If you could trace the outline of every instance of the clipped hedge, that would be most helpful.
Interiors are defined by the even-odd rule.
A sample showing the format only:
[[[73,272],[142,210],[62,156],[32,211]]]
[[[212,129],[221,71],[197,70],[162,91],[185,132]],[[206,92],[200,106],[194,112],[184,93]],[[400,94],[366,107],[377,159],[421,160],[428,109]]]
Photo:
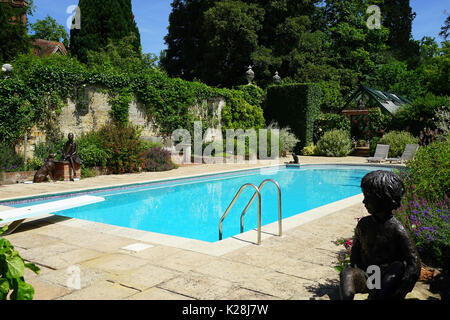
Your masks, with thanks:
[[[303,84],[297,83],[298,84],[276,85],[268,87],[266,99],[264,107],[264,112],[267,122],[276,121],[282,127],[290,127],[293,132],[300,141],[295,150],[298,152],[313,141],[314,127],[314,123],[320,113],[321,95],[322,94],[320,84],[312,83]]]

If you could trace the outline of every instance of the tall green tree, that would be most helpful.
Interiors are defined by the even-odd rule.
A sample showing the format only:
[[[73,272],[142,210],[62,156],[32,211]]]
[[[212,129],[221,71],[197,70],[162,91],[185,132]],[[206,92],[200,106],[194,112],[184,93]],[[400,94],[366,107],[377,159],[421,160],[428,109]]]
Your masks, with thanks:
[[[326,0],[325,6],[322,9],[322,23],[321,28],[327,32],[331,43],[330,54],[331,64],[337,71],[342,93],[347,95],[356,88],[359,83],[363,82],[371,84],[375,79],[375,72],[377,67],[389,61],[389,47],[387,43],[389,35],[389,29],[382,24],[379,29],[375,28],[369,28],[367,23],[370,16],[367,12],[367,8],[371,5],[381,5],[383,0]]]
[[[128,36],[133,35],[135,40],[132,44],[136,52],[140,52],[140,35],[134,17],[132,10],[131,0],[79,0],[78,6],[81,13],[81,24],[80,29],[72,29],[70,33],[70,50],[72,54],[78,57],[82,62],[87,62],[87,51],[98,51],[107,46],[110,40],[114,41],[118,41]]]
[[[21,19],[22,15],[26,14],[28,15],[32,14],[33,2],[32,0],[29,1],[29,5],[26,7],[14,7],[10,4],[13,0],[9,0],[10,3],[0,3],[0,63],[9,62],[16,56],[21,53],[26,53],[31,48],[29,38],[27,34],[27,23],[23,23]]]
[[[402,61],[406,61],[411,65],[417,66],[418,60],[419,44],[413,40],[412,33],[412,26],[416,13],[412,11],[410,4],[410,0],[384,0],[384,2],[381,6],[381,11],[384,19],[382,23],[390,31],[388,40],[388,44],[391,48],[393,53],[396,58]]]
[[[258,46],[258,32],[262,29],[264,14],[264,10],[256,4],[248,4],[239,0],[224,0],[217,3],[204,13],[203,32],[205,43],[205,49],[202,54],[204,66],[201,71],[200,76],[202,80],[211,85],[231,87],[234,85],[239,85],[245,83],[245,76],[246,66],[252,64],[251,56]]]
[[[441,31],[439,35],[445,39],[446,41],[450,34],[450,16],[449,14],[445,21],[444,25],[441,27]]]
[[[197,78],[212,86],[234,86],[246,83],[245,74],[247,65],[253,65],[257,83],[264,85],[271,83],[274,74],[277,70],[284,78],[288,77],[297,81],[309,81],[322,79],[324,73],[329,73],[323,59],[326,46],[324,32],[312,30],[311,16],[315,13],[317,0],[227,0],[223,1],[211,0],[173,0],[172,5],[172,12],[169,19],[170,25],[165,40],[168,47],[161,59],[162,67],[172,76],[177,76],[187,80]]]
[[[168,47],[161,56],[160,61],[161,66],[166,70],[169,75],[191,81],[195,78],[199,78],[199,74],[197,71],[201,66],[202,62],[200,57],[205,44],[202,30],[204,21],[203,16],[204,12],[210,8],[214,1],[208,0],[174,0],[171,4],[172,10],[169,16],[169,23],[168,32],[164,39]]]
[[[66,47],[69,45],[69,35],[63,26],[56,22],[56,20],[48,15],[42,20],[38,20],[34,23],[30,24],[30,28],[34,33],[31,38],[37,39],[41,39],[59,42],[63,42]]]
[[[328,46],[324,32],[314,27],[314,21],[318,10],[316,6],[319,1],[291,0],[252,0],[249,2],[258,3],[265,10],[263,27],[259,35],[259,45],[257,49],[252,55],[252,60],[255,64],[255,70],[264,85],[271,83],[274,74],[277,70],[283,78],[299,82],[317,82],[325,79],[329,80],[332,72],[327,62],[326,53]]]

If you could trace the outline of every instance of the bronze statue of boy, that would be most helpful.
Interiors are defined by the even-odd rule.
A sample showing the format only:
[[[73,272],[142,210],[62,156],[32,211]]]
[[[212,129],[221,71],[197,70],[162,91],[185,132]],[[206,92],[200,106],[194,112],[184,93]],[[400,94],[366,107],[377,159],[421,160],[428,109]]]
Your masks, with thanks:
[[[418,253],[409,233],[392,213],[400,206],[402,197],[405,191],[403,183],[394,172],[379,170],[367,174],[363,179],[361,185],[364,196],[364,203],[370,215],[361,219],[356,227],[350,259],[350,266],[344,269],[340,276],[340,291],[342,300],[353,300],[355,293],[369,293],[369,300],[392,299],[404,299],[408,292],[412,291],[420,275],[421,263]],[[370,283],[372,270],[379,270],[379,278],[378,287]]]
[[[65,144],[63,148],[63,161],[69,161],[74,174],[73,179],[77,178],[76,174],[75,163],[81,165],[82,162],[79,156],[77,155],[78,147],[76,142],[74,142],[74,137],[73,133],[69,133],[68,137],[68,141]]]

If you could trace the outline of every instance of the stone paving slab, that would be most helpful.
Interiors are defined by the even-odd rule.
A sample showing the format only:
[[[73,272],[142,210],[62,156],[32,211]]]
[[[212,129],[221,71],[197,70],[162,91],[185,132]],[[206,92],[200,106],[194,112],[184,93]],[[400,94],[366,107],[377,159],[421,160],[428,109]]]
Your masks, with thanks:
[[[196,300],[193,298],[189,297],[179,294],[163,289],[157,287],[153,287],[145,291],[138,293],[127,298],[127,300]]]
[[[151,265],[146,265],[130,272],[125,272],[113,278],[114,282],[118,283],[124,286],[134,288],[143,291],[147,290],[173,278],[177,277],[180,273],[169,269]]]
[[[158,286],[161,288],[200,300],[212,300],[225,299],[233,292],[239,288],[238,285],[234,284],[230,281],[212,276],[210,276],[193,272],[189,272],[166,282]]]
[[[83,269],[93,269],[100,270],[112,273],[130,272],[131,271],[139,268],[149,263],[146,260],[122,254],[114,254],[105,255],[95,259],[90,260],[79,265]]]
[[[139,291],[134,289],[125,287],[119,284],[106,281],[99,281],[86,288],[80,290],[74,291],[64,296],[58,298],[57,300],[120,300],[125,299],[139,292]]]

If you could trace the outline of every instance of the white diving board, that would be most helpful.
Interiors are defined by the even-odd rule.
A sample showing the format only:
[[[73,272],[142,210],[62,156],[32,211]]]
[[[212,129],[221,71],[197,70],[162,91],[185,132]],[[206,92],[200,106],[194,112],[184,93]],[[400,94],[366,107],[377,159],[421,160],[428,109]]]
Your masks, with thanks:
[[[0,224],[4,224],[11,223],[7,231],[4,235],[12,233],[25,219],[47,214],[51,214],[56,212],[105,201],[103,197],[85,195],[83,196],[50,202],[37,205],[19,208],[15,208],[4,211],[0,211]]]

